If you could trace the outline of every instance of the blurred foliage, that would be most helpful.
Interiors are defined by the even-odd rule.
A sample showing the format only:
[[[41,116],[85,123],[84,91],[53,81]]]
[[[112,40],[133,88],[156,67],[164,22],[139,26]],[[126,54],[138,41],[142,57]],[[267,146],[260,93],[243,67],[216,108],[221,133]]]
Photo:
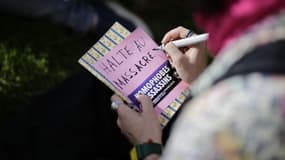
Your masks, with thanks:
[[[0,18],[1,22],[0,29],[0,121],[12,115],[18,111],[25,109],[34,97],[45,92],[62,81],[67,77],[77,72],[81,68],[77,61],[80,56],[94,43],[96,42],[96,36],[92,35],[87,35],[75,34],[64,28],[55,25],[44,19],[33,19],[3,14],[0,13]]]
[[[2,42],[0,45],[0,94],[1,108],[0,106],[1,119],[18,110],[20,110],[29,103],[30,98],[36,95],[49,88],[55,84],[63,79],[67,75],[62,71],[58,70],[57,72],[51,73],[48,66],[48,54],[37,54],[33,52],[31,48],[18,49],[16,48],[7,48]]]
[[[42,85],[43,78],[48,75],[47,59],[43,56],[37,58],[35,54],[33,54],[30,48],[26,48],[26,49],[22,51],[18,51],[17,49],[7,49],[4,44],[0,44],[0,94],[7,94],[8,96],[17,97],[18,92],[14,92],[20,90],[20,92],[30,91],[43,87]],[[41,78],[42,80],[36,81]]]

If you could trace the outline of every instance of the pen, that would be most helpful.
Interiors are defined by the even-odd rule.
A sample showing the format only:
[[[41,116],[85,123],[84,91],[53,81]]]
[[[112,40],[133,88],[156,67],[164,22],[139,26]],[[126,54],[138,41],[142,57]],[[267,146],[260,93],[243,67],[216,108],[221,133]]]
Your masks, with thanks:
[[[204,34],[197,35],[189,37],[186,38],[173,41],[172,41],[176,47],[184,47],[190,45],[196,44],[207,40],[209,36],[209,34],[208,33],[204,33]],[[163,47],[164,49],[164,44],[160,45],[159,47],[155,48],[152,49],[154,50],[164,50]]]

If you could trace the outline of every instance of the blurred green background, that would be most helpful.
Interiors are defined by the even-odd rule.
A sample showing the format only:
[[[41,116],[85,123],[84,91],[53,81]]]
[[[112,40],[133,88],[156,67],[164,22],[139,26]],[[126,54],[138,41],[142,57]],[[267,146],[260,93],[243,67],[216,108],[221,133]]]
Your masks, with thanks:
[[[0,27],[0,122],[19,111],[23,110],[31,101],[37,95],[44,92],[63,81],[67,77],[77,72],[83,68],[76,62],[100,37],[100,35],[92,34],[76,34],[61,26],[58,26],[43,18],[34,19],[25,17],[15,16],[2,13],[0,15],[1,24]],[[142,18],[149,26],[153,33],[155,42],[159,43],[164,33],[173,28],[181,25],[193,28],[190,11],[186,10],[187,6],[184,5],[183,0],[179,4],[169,0],[161,1],[139,0],[118,0],[118,2]]]

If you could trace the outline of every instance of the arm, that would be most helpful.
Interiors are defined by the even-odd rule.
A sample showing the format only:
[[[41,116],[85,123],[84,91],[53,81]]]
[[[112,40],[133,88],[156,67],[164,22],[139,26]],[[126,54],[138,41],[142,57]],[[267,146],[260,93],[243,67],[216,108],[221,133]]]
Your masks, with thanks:
[[[122,132],[129,140],[133,145],[149,142],[150,138],[153,142],[161,144],[162,132],[159,120],[157,116],[154,112],[152,102],[149,97],[145,96],[139,96],[138,99],[142,106],[142,111],[143,112],[139,113],[131,109],[125,104],[121,104],[119,108],[117,109],[118,117],[117,123]],[[185,47],[183,51],[181,51],[174,46],[168,42],[175,39],[184,38],[189,30],[179,27],[173,30],[172,30],[165,35],[162,42],[167,44],[165,49],[168,52],[169,58],[172,64],[176,69],[180,77],[187,82],[190,83],[201,73],[204,68],[206,63],[205,57],[205,48],[204,44],[200,44],[197,46],[191,46]],[[150,155],[145,159],[157,159],[160,157],[157,155]],[[111,99],[114,101],[118,100],[122,101],[118,96],[114,95]]]
[[[128,139],[134,146],[145,143],[151,142],[159,144],[162,144],[162,131],[159,120],[153,109],[153,106],[151,101],[149,97],[145,96],[139,96],[138,99],[142,106],[142,112],[139,113],[131,109],[126,105],[124,103],[120,103],[116,111],[117,111],[118,115],[117,124],[121,130],[121,131]],[[151,154],[146,157],[145,156],[145,160],[154,160],[159,159],[160,155],[156,154]],[[116,95],[113,95],[111,98],[112,101],[122,102],[122,99]],[[134,154],[133,151],[132,154]]]

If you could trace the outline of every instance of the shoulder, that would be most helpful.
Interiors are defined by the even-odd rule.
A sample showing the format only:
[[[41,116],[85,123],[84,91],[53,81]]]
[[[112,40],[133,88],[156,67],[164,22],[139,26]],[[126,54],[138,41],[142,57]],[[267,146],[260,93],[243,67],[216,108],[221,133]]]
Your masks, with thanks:
[[[247,76],[236,76],[223,81],[214,86],[204,93],[200,95],[187,104],[181,114],[176,123],[169,141],[170,150],[175,150],[176,153],[170,152],[178,156],[185,155],[189,157],[204,159],[220,159],[218,158],[230,159],[230,152],[236,156],[249,156],[251,155],[258,156],[262,155],[257,153],[258,147],[263,147],[270,144],[268,156],[278,154],[269,151],[271,147],[277,147],[276,152],[280,151],[278,145],[279,140],[276,134],[285,128],[281,125],[285,122],[280,111],[285,110],[285,81],[285,77],[271,76],[267,76],[259,74],[251,74]]]

